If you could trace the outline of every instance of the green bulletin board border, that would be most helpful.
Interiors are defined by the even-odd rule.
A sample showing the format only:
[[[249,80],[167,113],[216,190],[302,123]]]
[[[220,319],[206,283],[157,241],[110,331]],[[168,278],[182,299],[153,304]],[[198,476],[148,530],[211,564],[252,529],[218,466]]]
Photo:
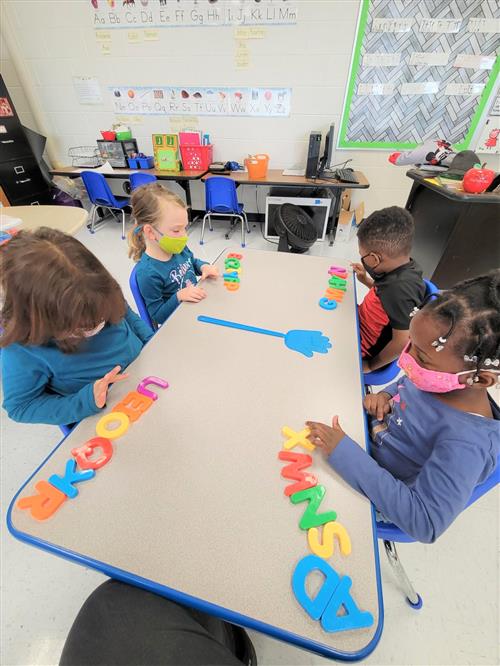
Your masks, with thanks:
[[[341,126],[338,138],[337,148],[352,149],[412,149],[420,144],[413,142],[371,142],[349,141],[345,139],[350,115],[351,104],[354,93],[355,84],[360,64],[361,48],[364,38],[371,0],[361,0],[357,31],[350,73],[350,77],[342,115]],[[491,71],[490,76],[481,96],[479,104],[471,120],[469,131],[462,142],[454,146],[456,150],[464,150],[468,148],[485,109],[489,104],[491,94],[500,71],[500,56],[497,56],[494,66]]]

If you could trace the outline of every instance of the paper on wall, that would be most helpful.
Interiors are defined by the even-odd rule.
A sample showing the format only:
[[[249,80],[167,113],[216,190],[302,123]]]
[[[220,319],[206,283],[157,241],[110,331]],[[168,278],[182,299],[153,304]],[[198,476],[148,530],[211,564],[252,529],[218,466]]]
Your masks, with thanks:
[[[134,31],[128,31],[127,37],[130,44],[137,44],[142,42],[142,36],[141,32],[137,30],[132,30]]]
[[[421,82],[403,83],[401,87],[401,95],[415,95],[434,94],[438,92],[439,88],[439,82],[433,81],[428,81],[426,82]]]
[[[388,18],[374,18],[372,25],[372,32],[392,32],[396,33],[403,32],[408,32],[411,30],[414,20],[413,18],[398,18],[394,19]]]
[[[170,116],[169,120],[170,124],[170,128],[172,133],[177,133],[187,131],[198,131],[199,120],[197,116]]]
[[[104,55],[110,55],[112,50],[111,46],[111,42],[101,42],[101,54]]]
[[[360,95],[391,95],[394,93],[395,85],[392,83],[362,83],[358,85],[357,94]]]
[[[500,117],[490,115],[487,119],[484,127],[481,133],[479,141],[476,150],[476,152],[498,155],[500,154]]]
[[[266,35],[266,28],[262,27],[236,27],[234,36],[236,40],[257,39],[263,39]]]
[[[491,56],[487,56],[470,54],[458,54],[453,65],[455,67],[469,68],[476,69],[492,69],[495,61],[495,57]]]
[[[363,64],[365,67],[370,66],[374,66],[391,67],[399,65],[400,61],[401,53],[366,53],[363,59]]]
[[[470,84],[466,83],[449,83],[446,87],[444,93],[446,95],[460,95],[464,96],[475,95],[480,95],[485,87],[485,84],[474,83]]]
[[[234,59],[235,57],[235,64],[237,69],[244,69],[249,67],[250,63],[250,50],[248,45],[246,41],[237,41],[236,44]]]
[[[474,32],[495,33],[500,32],[500,20],[493,18],[476,18],[478,17],[469,19],[467,28],[469,32]]]
[[[490,110],[489,115],[494,116],[500,115],[500,95],[498,95],[495,100],[494,104]]]
[[[95,34],[96,36],[96,41],[98,42],[102,42],[111,41],[112,37],[111,36],[111,31],[97,30]]]
[[[432,66],[443,66],[447,64],[450,56],[450,52],[413,52],[410,57],[409,65],[417,65]]]
[[[99,82],[96,77],[85,77],[73,76],[73,83],[77,97],[79,103],[93,105],[102,103],[102,96]]]
[[[428,32],[435,33],[458,33],[463,19],[430,18],[421,18],[419,21],[419,31],[424,33]]]
[[[150,29],[144,29],[143,32],[144,40],[147,41],[158,41],[159,39],[159,32],[158,30]]]

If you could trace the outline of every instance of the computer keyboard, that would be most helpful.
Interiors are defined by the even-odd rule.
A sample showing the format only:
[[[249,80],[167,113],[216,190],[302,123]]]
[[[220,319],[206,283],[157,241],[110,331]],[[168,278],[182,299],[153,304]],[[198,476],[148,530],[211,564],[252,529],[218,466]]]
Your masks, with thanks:
[[[336,169],[334,176],[337,180],[344,182],[356,184],[358,183],[357,179],[352,170],[346,169]]]

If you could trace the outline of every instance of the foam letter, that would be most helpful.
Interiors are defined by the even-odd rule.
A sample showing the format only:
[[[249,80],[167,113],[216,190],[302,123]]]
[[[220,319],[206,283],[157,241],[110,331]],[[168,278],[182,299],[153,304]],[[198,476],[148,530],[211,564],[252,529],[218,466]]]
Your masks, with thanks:
[[[150,398],[157,401],[158,395],[152,391],[149,390],[145,387],[149,384],[153,384],[160,387],[164,389],[169,387],[168,382],[158,377],[152,376],[148,376],[141,381],[137,387],[137,392]]]
[[[78,490],[71,484],[74,484],[91,479],[95,476],[95,471],[91,469],[83,471],[77,471],[76,466],[76,462],[73,458],[66,462],[66,466],[64,476],[54,474],[49,477],[49,482],[55,487],[66,495],[71,499],[78,495]]]
[[[22,510],[30,509],[31,516],[38,520],[45,520],[51,516],[67,499],[66,495],[58,490],[51,484],[44,479],[35,484],[35,488],[38,494],[21,498],[17,502],[17,507]]]
[[[96,432],[99,437],[114,439],[118,438],[124,434],[128,429],[130,425],[130,420],[127,414],[120,412],[112,412],[100,418],[96,426]],[[111,430],[108,429],[108,423],[117,422],[118,420],[119,426]]]
[[[326,492],[325,487],[321,485],[320,485],[298,492],[290,496],[292,503],[296,504],[308,500],[308,505],[299,523],[299,527],[304,530],[324,524],[330,521],[335,521],[337,516],[336,511],[330,511],[320,514],[316,513]]]
[[[312,619],[317,620],[321,617],[340,581],[340,577],[337,573],[326,561],[315,555],[307,555],[297,565],[292,576],[292,588],[297,600]],[[314,599],[310,598],[306,590],[306,579],[309,573],[314,570],[318,570],[325,575],[325,579],[319,591]]]
[[[292,429],[286,426],[282,427],[282,434],[289,439],[284,443],[283,448],[287,450],[291,449],[298,445],[303,446],[307,450],[313,451],[316,448],[314,444],[307,439],[310,433],[309,428],[306,428],[301,431],[297,433]]]
[[[323,542],[321,543],[318,538],[319,533],[319,529],[314,527],[308,530],[308,543],[311,550],[314,554],[324,559],[331,557],[334,552],[334,542],[335,536],[338,540],[342,556],[348,556],[351,552],[351,541],[346,529],[341,523],[332,521],[325,524],[322,533]]]
[[[295,453],[281,450],[278,455],[280,460],[290,461],[292,464],[282,467],[281,476],[288,479],[292,479],[298,482],[285,487],[284,494],[287,496],[299,491],[315,486],[317,483],[317,478],[312,475],[307,475],[300,471],[312,464],[312,457],[306,454]]]
[[[71,450],[71,455],[73,455],[79,467],[84,470],[91,469],[99,469],[109,462],[113,454],[113,448],[110,440],[103,437],[96,437],[89,440],[82,446]],[[103,454],[96,459],[90,459],[96,447],[102,449]]]
[[[325,631],[333,632],[365,628],[370,627],[373,623],[373,617],[371,613],[364,611],[360,611],[350,593],[352,582],[350,576],[344,576],[335,590],[322,615],[321,620],[321,625]],[[342,615],[337,614],[342,606],[346,613]]]
[[[131,391],[125,396],[121,402],[116,405],[113,409],[114,412],[121,412],[127,415],[132,423],[137,421],[149,408],[153,403],[153,399],[144,395],[142,395],[136,391]]]

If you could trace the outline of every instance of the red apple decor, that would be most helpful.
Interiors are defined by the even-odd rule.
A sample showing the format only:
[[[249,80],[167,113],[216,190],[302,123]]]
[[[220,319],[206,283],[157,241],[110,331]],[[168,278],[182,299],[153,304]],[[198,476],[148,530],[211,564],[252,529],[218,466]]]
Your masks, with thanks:
[[[465,192],[478,194],[485,191],[495,178],[495,171],[489,169],[485,169],[486,163],[482,165],[477,164],[466,172],[463,179],[463,188]]]

